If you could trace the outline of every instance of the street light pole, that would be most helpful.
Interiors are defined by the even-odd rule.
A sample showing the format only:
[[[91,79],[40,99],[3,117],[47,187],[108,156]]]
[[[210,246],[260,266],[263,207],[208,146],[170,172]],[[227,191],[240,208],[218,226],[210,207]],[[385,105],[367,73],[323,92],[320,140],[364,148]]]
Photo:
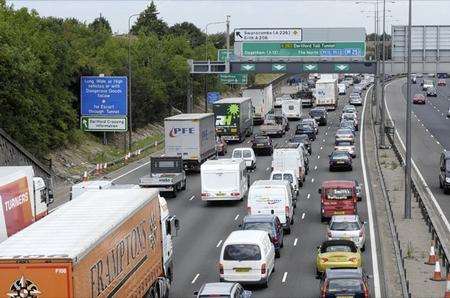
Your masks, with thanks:
[[[411,155],[411,102],[411,59],[412,61],[411,52],[411,39],[412,17],[412,0],[409,0],[409,9],[408,30],[407,51],[408,49],[407,62],[407,85],[406,108],[406,154],[405,177],[405,190],[404,213],[404,219],[411,219],[411,162],[412,164]]]
[[[131,106],[132,98],[132,90],[131,86],[132,80],[131,59],[131,19],[136,16],[138,16],[141,14],[133,14],[129,16],[128,21],[128,86],[128,139],[128,148],[131,152],[132,144],[132,110]]]
[[[206,40],[205,41],[205,61],[208,61],[208,26],[218,24],[226,24],[228,21],[229,23],[228,18],[230,16],[227,16],[227,21],[215,22],[207,23],[205,27]],[[206,114],[208,110],[207,93],[208,89],[207,78],[207,74],[205,74],[204,86],[205,92],[205,102],[204,100],[205,108],[205,112]]]
[[[381,120],[380,129],[380,145],[381,149],[386,147],[385,140],[385,71],[386,49],[386,27],[385,29],[386,23],[386,0],[383,0],[383,27],[382,50],[382,72],[381,99],[381,117],[380,122]]]

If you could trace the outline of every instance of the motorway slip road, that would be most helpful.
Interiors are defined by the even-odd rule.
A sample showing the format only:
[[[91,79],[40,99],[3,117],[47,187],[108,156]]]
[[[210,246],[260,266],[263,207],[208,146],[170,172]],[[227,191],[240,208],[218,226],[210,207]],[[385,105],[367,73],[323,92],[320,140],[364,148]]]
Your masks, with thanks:
[[[349,180],[357,179],[363,184],[363,175],[359,147],[359,131],[356,144],[358,155],[354,162],[353,172],[328,172],[328,155],[332,152],[334,144],[334,136],[339,124],[339,119],[343,106],[349,99],[342,97],[337,111],[329,113],[328,126],[321,126],[317,139],[312,145],[313,152],[310,158],[310,170],[305,183],[299,195],[292,234],[285,236],[284,247],[281,251],[281,258],[276,259],[276,271],[272,276],[268,288],[249,287],[253,292],[253,297],[316,297],[320,294],[319,280],[315,278],[315,261],[317,248],[326,238],[326,224],[320,222],[320,202],[318,189],[322,181],[334,179]],[[246,214],[246,202],[221,202],[208,205],[200,199],[200,174],[188,175],[187,189],[179,193],[176,198],[168,199],[169,209],[181,220],[181,229],[174,243],[174,281],[171,291],[171,297],[192,297],[194,291],[199,289],[203,283],[218,281],[218,262],[222,243],[232,231],[239,229],[238,225]],[[257,169],[251,174],[251,181],[269,179],[272,156],[257,156]],[[366,273],[373,277],[374,273],[372,261],[372,254],[377,252],[372,251],[371,234],[366,226],[366,250],[363,254],[363,262]],[[114,183],[138,183],[140,177],[148,173],[150,169],[148,165],[144,165],[115,180]],[[365,194],[362,201],[358,203],[358,212],[362,220],[369,221]],[[293,134],[296,122],[290,121],[291,130],[282,138],[274,138],[274,143],[282,144]],[[248,137],[243,144],[233,144],[228,147],[228,158],[234,148],[251,146]],[[371,297],[375,297],[374,286],[374,278],[370,278]],[[358,108],[360,118],[362,109]],[[304,115],[309,111],[305,108]],[[376,277],[379,275],[376,267]]]
[[[443,193],[439,186],[438,174],[439,170],[439,156],[443,149],[450,150],[450,119],[445,117],[449,107],[450,87],[446,86],[437,86],[438,97],[427,97],[425,105],[413,105],[412,128],[412,157],[415,164],[419,170],[434,197],[442,210],[447,226],[449,229],[448,220],[450,217],[450,196]],[[386,87],[387,116],[395,122],[396,130],[403,144],[405,144],[406,91],[406,79],[400,79],[392,82]],[[421,88],[419,79],[417,84],[412,84],[412,96],[417,93],[424,93]]]

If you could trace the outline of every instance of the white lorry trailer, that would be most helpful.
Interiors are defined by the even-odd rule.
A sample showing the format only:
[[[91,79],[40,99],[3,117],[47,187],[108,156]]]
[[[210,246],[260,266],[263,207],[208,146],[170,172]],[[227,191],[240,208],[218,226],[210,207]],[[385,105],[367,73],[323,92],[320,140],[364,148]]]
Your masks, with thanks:
[[[328,110],[335,110],[337,106],[338,100],[338,94],[337,79],[321,79],[316,82],[315,94],[316,102],[316,106],[320,106],[324,107]]]
[[[40,177],[35,177],[32,166],[2,166],[0,169],[0,201],[2,205],[0,208],[0,243],[4,240],[47,215],[48,211],[48,204],[52,203],[52,198],[46,186],[44,179]]]
[[[248,88],[244,90],[242,96],[245,97],[250,97],[253,107],[253,124],[263,124],[265,117],[273,108],[273,94],[272,85],[270,84],[268,85],[255,85]]]
[[[170,156],[180,156],[183,160],[183,165],[185,170],[199,170],[201,164],[209,158],[215,158],[216,154],[216,137],[214,123],[214,114],[210,113],[195,113],[191,114],[181,114],[169,117],[164,120],[165,138],[165,155]]]
[[[296,120],[300,119],[302,116],[302,101],[298,98],[294,99],[283,100],[282,104],[282,115],[289,119]]]

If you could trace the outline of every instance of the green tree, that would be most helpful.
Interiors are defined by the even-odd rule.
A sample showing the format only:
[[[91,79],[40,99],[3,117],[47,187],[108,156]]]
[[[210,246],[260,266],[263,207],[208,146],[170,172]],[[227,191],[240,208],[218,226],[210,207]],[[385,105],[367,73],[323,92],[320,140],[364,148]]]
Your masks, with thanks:
[[[168,33],[171,34],[178,36],[186,36],[188,39],[190,43],[191,47],[196,47],[204,43],[206,38],[205,39],[205,34],[197,27],[192,23],[188,22],[184,22],[176,24],[169,28]]]
[[[89,29],[94,30],[92,31],[103,33],[112,34],[112,30],[110,25],[107,19],[100,15],[100,17],[96,18],[93,22],[88,25]]]
[[[157,17],[159,13],[157,10],[156,6],[152,0],[150,4],[143,12],[141,12],[138,18],[136,23],[131,27],[131,33],[135,35],[142,33],[147,35],[152,32],[158,34],[156,35],[160,37],[166,34],[168,30],[168,26],[167,23]]]

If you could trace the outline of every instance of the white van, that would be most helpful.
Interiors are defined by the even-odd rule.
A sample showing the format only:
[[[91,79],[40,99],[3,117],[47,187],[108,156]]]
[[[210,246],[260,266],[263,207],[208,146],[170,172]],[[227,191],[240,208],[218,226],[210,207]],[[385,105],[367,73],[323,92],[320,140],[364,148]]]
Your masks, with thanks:
[[[248,191],[250,183],[250,179],[246,170],[245,161],[242,159],[221,159],[217,160],[208,160],[202,164],[200,169],[201,179],[201,199],[205,201],[243,200]]]
[[[346,84],[342,83],[340,83],[337,85],[338,89],[338,94],[340,95],[344,95],[346,94],[346,90],[347,88]]]
[[[293,119],[296,120],[301,118],[302,116],[302,104],[300,99],[287,99],[282,101],[282,115],[283,115],[289,119]]]
[[[301,148],[297,145],[295,149],[295,143],[291,143],[283,145],[275,149],[273,153],[272,170],[277,171],[293,170],[295,173],[298,180],[299,186],[302,187],[305,180],[306,171],[305,167],[304,156]]]
[[[292,187],[294,197],[294,201],[296,201],[296,197],[298,196],[299,192],[298,180],[296,178],[295,172],[292,170],[286,170],[282,171],[272,171],[270,178],[270,180],[284,180],[289,181]],[[296,203],[294,203],[294,207],[296,207]]]
[[[256,167],[256,156],[252,148],[235,148],[232,153],[232,158],[235,159],[243,159],[245,162],[246,168],[251,169],[255,169]]]
[[[221,251],[219,265],[219,277],[221,282],[238,282],[242,284],[260,284],[264,287],[268,286],[270,275],[275,271],[275,249],[269,237],[267,232],[256,230],[240,230],[238,231],[233,231],[227,238],[223,244]]]
[[[294,209],[292,199],[291,185],[288,181],[282,180],[278,181],[274,180],[258,180],[251,185],[248,196],[247,205],[247,212],[249,215],[264,214],[272,214],[277,215],[285,230],[288,235],[291,230],[291,226],[294,222]]]

